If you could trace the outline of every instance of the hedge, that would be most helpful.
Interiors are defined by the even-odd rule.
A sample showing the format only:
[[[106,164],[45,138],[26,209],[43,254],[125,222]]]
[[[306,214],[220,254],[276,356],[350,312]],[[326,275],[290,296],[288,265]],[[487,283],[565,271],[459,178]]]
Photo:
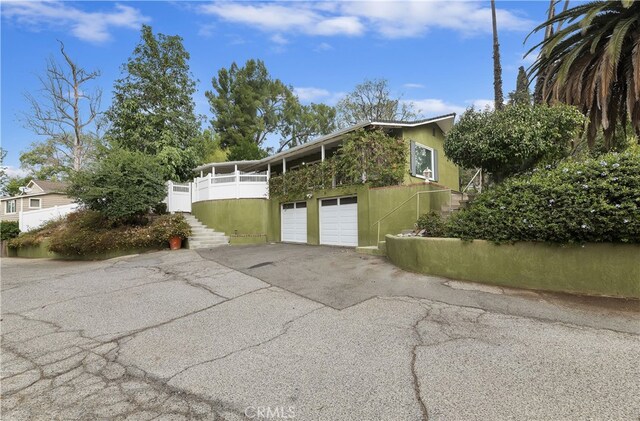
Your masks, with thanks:
[[[578,162],[564,161],[555,167],[546,166],[507,180],[493,189],[479,195],[469,207],[453,215],[446,223],[446,236],[466,239],[486,239],[497,243],[521,241],[540,241],[554,243],[584,243],[591,242],[640,243],[640,153],[637,149],[621,153],[612,153]]]

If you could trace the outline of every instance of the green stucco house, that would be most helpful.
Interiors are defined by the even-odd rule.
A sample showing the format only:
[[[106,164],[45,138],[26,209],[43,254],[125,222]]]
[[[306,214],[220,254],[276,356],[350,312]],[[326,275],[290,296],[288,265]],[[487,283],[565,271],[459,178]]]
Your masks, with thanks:
[[[433,209],[438,210],[451,205],[452,199],[460,191],[458,167],[446,158],[443,152],[444,135],[454,125],[455,113],[412,122],[394,121],[382,121],[366,122],[332,133],[257,161],[220,162],[203,165],[195,169],[197,175],[191,184],[169,184],[169,211],[189,212],[206,226],[229,236],[232,244],[278,242],[348,246],[376,246],[385,234],[411,228],[419,215]],[[373,188],[365,184],[341,186],[311,192],[294,200],[283,201],[269,197],[268,178],[287,172],[291,173],[299,167],[328,159],[337,152],[346,135],[357,129],[379,128],[394,137],[403,139],[409,152],[403,185]]]

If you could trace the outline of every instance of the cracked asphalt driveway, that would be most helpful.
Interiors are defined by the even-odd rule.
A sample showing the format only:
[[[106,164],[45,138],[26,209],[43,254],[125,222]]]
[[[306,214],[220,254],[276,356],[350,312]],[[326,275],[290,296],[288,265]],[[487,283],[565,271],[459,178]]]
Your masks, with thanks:
[[[509,291],[398,272],[381,258],[361,257],[338,248],[229,248],[219,252],[159,252],[101,262],[2,259],[1,383],[3,420],[188,419],[410,420],[511,419],[637,419],[640,415],[639,323],[637,302],[602,300],[578,302],[559,296]],[[303,268],[315,259],[342,259],[340,264],[324,272],[327,278],[314,289]],[[281,256],[288,251],[301,254],[297,260],[271,259],[269,265],[261,265],[269,253]],[[359,276],[365,272],[369,281],[365,289]],[[232,251],[242,259],[230,259]]]

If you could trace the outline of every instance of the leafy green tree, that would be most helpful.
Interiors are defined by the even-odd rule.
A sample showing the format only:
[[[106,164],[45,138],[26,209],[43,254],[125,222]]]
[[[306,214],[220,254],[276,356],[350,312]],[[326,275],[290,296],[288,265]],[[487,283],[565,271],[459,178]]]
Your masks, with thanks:
[[[408,120],[415,119],[417,115],[414,104],[403,101],[399,98],[392,97],[387,79],[376,79],[374,80],[366,80],[362,83],[357,85],[354,90],[341,99],[336,106],[338,123],[339,127],[347,127],[365,121],[396,120]]]
[[[20,159],[21,167],[24,169],[36,179],[55,180],[63,180],[68,178],[75,169],[74,161],[77,157],[73,152],[74,137],[64,134],[57,136],[51,137],[44,141],[32,143],[28,150],[20,154]],[[99,158],[104,149],[103,140],[95,134],[91,133],[81,134],[82,140],[82,149],[80,155],[81,164],[80,168],[84,167],[95,160]]]
[[[105,157],[94,164],[87,170],[83,170],[75,174],[71,179],[72,183],[67,193],[90,209],[98,211],[110,220],[117,221],[131,219],[146,213],[166,196],[166,189],[162,166],[158,159],[142,152],[118,148],[110,150]]]
[[[309,105],[304,105],[292,106],[285,115],[285,124],[282,129],[282,138],[278,152],[282,150],[286,147],[294,147],[308,142],[316,137],[330,133],[336,130],[336,112],[335,108],[324,104],[317,104],[313,103]]]
[[[218,136],[210,130],[206,129],[197,137],[194,143],[194,149],[196,150],[197,162],[198,165],[212,162],[221,162],[226,161],[229,154],[228,150],[223,149],[220,143],[219,135]]]
[[[543,161],[553,161],[567,156],[580,132],[586,118],[574,107],[560,104],[554,107],[544,106],[510,106],[501,111],[479,111],[469,109],[461,116],[460,120],[445,137],[444,150],[448,158],[458,165],[465,168],[480,168],[491,173],[497,182],[507,177],[528,170]]]
[[[20,194],[20,187],[26,186],[34,177],[30,176],[22,177],[15,176],[13,177],[8,177],[4,184],[4,189],[3,193],[9,196],[14,196]]]
[[[199,122],[195,113],[195,106],[192,96],[195,91],[195,83],[189,69],[189,53],[185,50],[181,36],[154,35],[150,26],[143,25],[140,43],[135,48],[133,54],[123,67],[124,77],[115,81],[113,103],[106,114],[111,126],[107,134],[113,145],[135,151],[157,156],[162,165],[164,176],[174,180],[189,179],[197,158],[193,145],[199,133]]]
[[[515,91],[509,92],[509,105],[531,105],[532,101],[532,97],[529,88],[529,81],[525,70],[523,66],[520,66],[518,72]]]
[[[589,118],[589,128],[587,132],[590,147],[594,147],[598,130],[603,129],[607,148],[612,148],[617,122],[623,127],[630,120],[640,143],[640,2],[629,0],[616,1],[595,1],[575,6],[556,15],[551,14],[547,21],[535,28],[533,32],[546,30],[548,36],[532,48],[530,52],[540,48],[541,53],[531,68],[529,76],[537,78],[540,86],[537,93],[545,103],[563,102],[579,107]],[[549,29],[553,24],[567,22],[567,26],[552,33]]]

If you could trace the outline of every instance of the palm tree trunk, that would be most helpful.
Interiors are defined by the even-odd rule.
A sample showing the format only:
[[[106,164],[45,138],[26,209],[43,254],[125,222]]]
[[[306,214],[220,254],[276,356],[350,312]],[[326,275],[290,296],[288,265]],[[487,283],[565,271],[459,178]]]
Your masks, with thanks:
[[[502,83],[500,56],[498,37],[497,28],[496,15],[495,0],[491,0],[493,36],[493,53],[494,75],[494,104],[495,110],[502,110],[504,101]]]

